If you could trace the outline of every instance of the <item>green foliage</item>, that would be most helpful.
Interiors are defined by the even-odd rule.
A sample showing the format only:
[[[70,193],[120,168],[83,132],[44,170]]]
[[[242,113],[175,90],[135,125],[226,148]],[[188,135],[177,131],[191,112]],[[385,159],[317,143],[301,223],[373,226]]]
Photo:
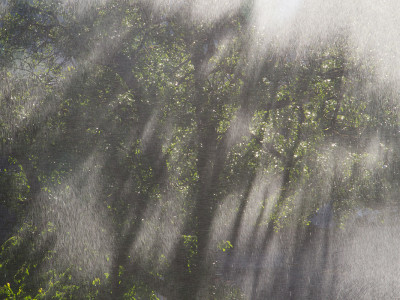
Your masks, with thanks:
[[[191,273],[192,272],[193,264],[193,260],[196,255],[197,255],[198,251],[198,240],[196,236],[188,235],[183,235],[183,240],[186,252],[186,256],[187,266],[188,272]]]
[[[8,157],[7,162],[0,171],[0,184],[3,188],[0,194],[0,203],[11,209],[12,213],[17,213],[23,211],[23,205],[27,198],[30,188],[24,171],[22,166],[12,157]]]
[[[222,242],[218,244],[218,249],[222,250],[224,252],[231,248],[233,248],[233,246],[230,241],[222,241]]]
[[[277,231],[290,226],[310,225],[309,217],[332,199],[336,218],[343,229],[358,206],[373,208],[395,195],[399,186],[398,109],[391,93],[375,92],[363,79],[353,75],[361,68],[346,51],[347,42],[337,41],[296,60],[272,51],[259,58],[257,69],[252,67],[254,57],[248,51],[247,23],[251,4],[247,3],[239,14],[227,16],[221,24],[205,23],[190,24],[177,15],[159,15],[141,1],[107,1],[84,8],[55,1],[8,1],[0,20],[0,109],[1,162],[6,159],[0,170],[0,203],[16,215],[15,232],[2,246],[0,256],[0,296],[12,299],[156,299],[162,294],[169,299],[187,299],[197,295],[205,282],[208,299],[244,299],[239,282],[209,282],[212,276],[207,258],[212,249],[226,254],[237,250],[239,232],[225,232],[215,240],[212,234],[225,229],[215,228],[216,223],[240,228],[247,212],[253,212],[254,237],[261,228],[273,228]],[[224,204],[230,208],[223,213],[217,213]],[[222,219],[232,211],[234,220]],[[82,257],[83,263],[74,265]]]

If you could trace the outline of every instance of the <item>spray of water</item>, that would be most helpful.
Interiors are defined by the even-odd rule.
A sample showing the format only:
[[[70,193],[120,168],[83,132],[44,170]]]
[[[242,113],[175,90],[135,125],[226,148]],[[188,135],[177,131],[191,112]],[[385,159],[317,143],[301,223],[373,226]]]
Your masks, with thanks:
[[[389,184],[385,174],[390,168],[392,177],[396,174],[397,142],[379,123],[363,132],[350,132],[331,139],[324,139],[325,133],[318,135],[310,120],[319,120],[309,111],[294,107],[292,111],[284,109],[292,82],[299,82],[306,76],[302,70],[314,67],[332,69],[330,55],[340,57],[345,73],[338,89],[328,78],[318,87],[325,92],[335,88],[342,93],[340,101],[356,112],[361,107],[369,109],[371,115],[384,107],[395,120],[397,116],[397,93],[400,80],[400,28],[397,14],[400,4],[395,0],[356,1],[278,0],[193,1],[169,0],[125,1],[131,15],[137,17],[136,7],[143,9],[148,21],[166,25],[172,43],[146,44],[146,23],[143,36],[128,19],[123,28],[118,18],[118,4],[111,7],[109,19],[97,27],[90,14],[112,1],[61,1],[63,14],[56,17],[60,23],[87,21],[92,30],[79,32],[92,44],[79,53],[51,53],[63,59],[57,82],[48,82],[47,87],[56,91],[50,100],[45,91],[17,85],[19,79],[40,80],[25,71],[22,63],[7,67],[9,74],[2,77],[2,97],[12,95],[1,114],[4,124],[10,124],[5,139],[19,140],[22,127],[33,128],[35,138],[46,140],[47,146],[33,144],[30,150],[44,153],[42,157],[29,157],[41,168],[57,159],[60,169],[50,167],[53,175],[37,174],[46,190],[38,191],[28,214],[40,230],[48,231],[37,240],[40,247],[50,247],[55,259],[44,270],[80,266],[71,273],[85,281],[104,275],[113,279],[113,291],[117,292],[120,273],[149,272],[160,283],[155,285],[143,274],[142,281],[160,294],[181,295],[182,283],[194,284],[198,299],[204,296],[216,282],[222,286],[238,288],[245,299],[356,299],[393,299],[398,297],[399,260],[397,231],[398,227],[396,186]],[[208,76],[219,76],[229,84],[232,100],[226,106],[227,122],[218,124],[219,135],[212,142],[207,137],[207,124],[202,124],[202,114],[195,120],[196,112],[212,110],[208,104],[186,104],[179,89],[192,88],[186,81],[193,79],[207,84]],[[68,110],[70,94],[90,74],[93,86],[100,75],[97,65],[105,66],[110,73],[118,73],[106,91],[114,96],[84,94],[80,99],[82,107],[91,106],[91,113],[66,114],[67,131],[57,133],[49,126],[36,129],[36,124]],[[138,69],[134,57],[120,51],[129,40],[139,50],[149,53],[159,46],[160,61]],[[58,144],[66,145],[65,155],[77,155],[76,162],[64,170],[63,162],[68,160],[57,153],[46,156],[46,148]],[[131,118],[125,127],[110,117],[121,107],[138,111],[138,120]],[[200,271],[199,283],[187,281],[176,271],[183,260],[189,269]],[[226,71],[229,80],[215,71],[234,51],[239,54],[233,71]],[[128,71],[112,69],[112,63],[126,59],[131,62],[126,68],[137,72],[136,77],[128,79]],[[227,188],[213,186],[224,176],[237,183]],[[313,154],[304,157],[304,166],[296,158],[299,145]],[[248,144],[259,137],[259,149],[252,160]],[[219,199],[217,205],[205,208],[198,204],[205,198]],[[299,92],[305,100],[291,100],[313,106],[313,95]],[[146,80],[159,81],[163,86],[156,92],[152,91]],[[252,99],[262,95],[267,99],[264,107],[258,108]],[[235,178],[234,171],[253,168],[247,177]],[[274,148],[279,135],[289,137],[280,149]],[[163,82],[162,71],[174,74],[174,82]],[[241,13],[241,24],[235,28],[227,23]],[[118,221],[112,218],[119,204],[125,208]],[[201,256],[207,268],[196,268],[195,255]],[[340,112],[338,104],[334,122],[342,121],[346,112]],[[300,171],[292,185],[294,175],[285,171],[295,166]],[[198,232],[190,230],[196,223],[209,225]],[[79,145],[83,141],[88,144],[86,152],[77,154]],[[154,100],[156,104],[140,104],[140,96]],[[177,28],[194,32],[193,36],[173,32]],[[0,9],[6,15],[9,1],[1,1]],[[124,164],[131,167],[123,174],[115,175]],[[179,74],[184,65],[195,75]],[[313,133],[316,137],[313,141],[302,140],[303,136]],[[187,115],[173,115],[173,109],[186,111]],[[170,69],[156,66],[172,60]],[[207,231],[207,241],[200,241],[202,230]],[[251,82],[265,82],[258,91]],[[172,101],[166,96],[171,89],[176,94]],[[371,120],[361,118],[354,122],[365,124]],[[293,64],[280,73],[281,64]],[[355,143],[346,134],[360,136]],[[180,52],[184,44],[192,53]],[[103,138],[90,140],[86,133]],[[326,107],[337,105],[327,98]],[[368,184],[372,182],[380,182],[372,190]],[[106,181],[119,187],[102,186]],[[198,184],[187,185],[187,177]],[[93,99],[102,99],[100,104],[92,104]],[[173,282],[172,286],[164,288],[165,282]],[[241,161],[249,162],[247,166],[240,166]],[[35,73],[43,72],[39,64]],[[2,144],[2,151],[6,153],[8,148]],[[196,55],[205,58],[196,62]],[[30,90],[30,98],[23,94]],[[118,178],[110,181],[107,176]]]

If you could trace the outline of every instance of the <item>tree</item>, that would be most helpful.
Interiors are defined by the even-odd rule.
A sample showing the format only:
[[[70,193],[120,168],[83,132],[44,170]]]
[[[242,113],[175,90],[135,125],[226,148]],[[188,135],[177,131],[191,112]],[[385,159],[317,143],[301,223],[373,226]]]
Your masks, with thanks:
[[[278,295],[275,289],[261,290],[260,286],[274,284],[263,278],[263,268],[255,269],[246,287],[233,266],[244,257],[258,266],[273,251],[274,239],[284,232],[295,232],[292,258],[303,264],[311,226],[309,217],[329,203],[333,206],[335,222],[345,228],[353,211],[360,206],[373,207],[395,191],[398,184],[396,162],[399,156],[394,138],[398,132],[397,110],[391,94],[359,92],[373,80],[359,77],[360,63],[349,54],[346,36],[337,37],[334,41],[296,58],[292,50],[279,53],[271,48],[263,57],[253,57],[247,46],[252,29],[249,24],[248,4],[216,21],[204,20],[189,22],[183,16],[191,7],[187,3],[175,14],[153,11],[150,5],[140,2],[109,1],[79,9],[53,1],[9,1],[2,15],[0,35],[2,87],[0,105],[2,141],[0,185],[6,188],[0,202],[16,216],[11,237],[2,246],[0,259],[2,295],[9,297],[54,298],[155,299],[161,295],[169,299],[210,298],[256,298]],[[285,283],[291,288],[302,268],[290,265]],[[329,236],[323,233],[322,240],[328,249]],[[319,258],[327,260],[325,252]]]

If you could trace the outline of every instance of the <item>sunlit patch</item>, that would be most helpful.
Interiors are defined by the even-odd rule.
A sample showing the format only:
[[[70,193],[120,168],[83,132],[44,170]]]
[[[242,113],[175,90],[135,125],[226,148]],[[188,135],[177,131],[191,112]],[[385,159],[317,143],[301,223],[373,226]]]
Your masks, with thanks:
[[[83,163],[82,169],[75,173],[70,174],[69,178],[62,179],[62,175],[54,182],[46,183],[51,186],[43,190],[34,208],[36,213],[35,218],[40,218],[42,232],[43,244],[54,243],[53,248],[49,249],[55,257],[55,264],[70,269],[75,279],[80,277],[84,279],[104,273],[110,272],[111,262],[106,257],[112,257],[114,240],[110,230],[111,221],[107,213],[106,207],[102,207],[95,201],[99,196],[99,189],[101,162],[100,157],[93,156]]]
[[[283,1],[269,0],[259,0],[255,2],[253,9],[253,18],[256,26],[263,31],[267,31],[265,32],[272,35],[279,34],[279,31],[289,28],[294,25],[293,22],[297,12],[298,12],[301,7],[303,0],[287,0]]]

